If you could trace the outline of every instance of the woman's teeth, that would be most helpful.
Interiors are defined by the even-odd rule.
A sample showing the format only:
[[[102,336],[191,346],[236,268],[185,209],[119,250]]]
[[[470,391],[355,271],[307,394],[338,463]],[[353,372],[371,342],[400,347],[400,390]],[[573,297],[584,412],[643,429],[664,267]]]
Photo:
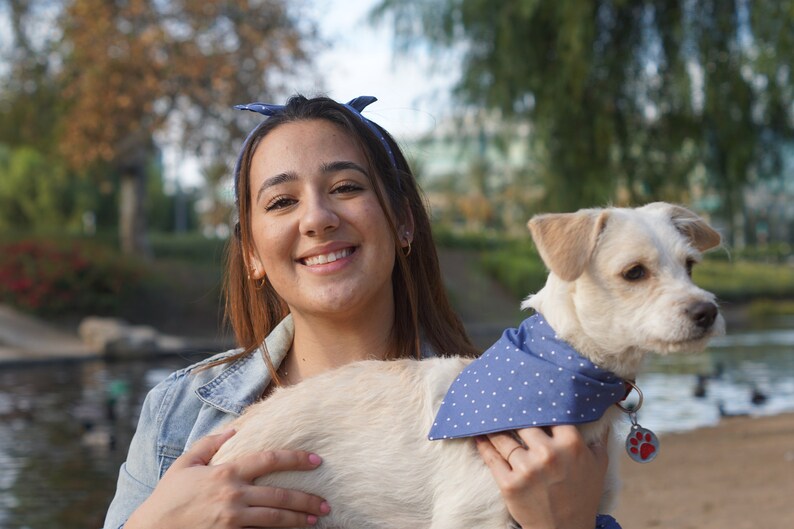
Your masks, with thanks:
[[[313,256],[305,259],[304,262],[305,265],[310,266],[330,263],[347,256],[352,253],[352,248],[347,248],[342,250],[321,255]]]

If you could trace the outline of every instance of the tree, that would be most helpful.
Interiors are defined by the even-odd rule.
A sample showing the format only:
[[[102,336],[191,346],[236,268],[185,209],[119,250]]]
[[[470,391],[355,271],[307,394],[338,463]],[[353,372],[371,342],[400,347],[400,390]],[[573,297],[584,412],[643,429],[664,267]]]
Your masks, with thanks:
[[[123,252],[147,254],[145,205],[147,164],[156,155],[155,134],[170,126],[179,128],[178,141],[183,147],[212,162],[230,157],[232,143],[244,136],[245,122],[231,107],[236,103],[273,98],[284,91],[283,83],[303,65],[308,64],[309,50],[315,40],[315,27],[300,14],[302,3],[283,0],[209,0],[201,2],[182,0],[163,2],[152,0],[67,0],[60,4],[58,22],[59,34],[57,82],[61,89],[63,110],[58,123],[60,153],[72,169],[83,171],[100,166],[106,168],[105,178],[118,177],[120,184],[119,224]],[[28,9],[36,2],[17,2],[19,10]]]
[[[71,215],[72,208],[69,200],[75,196],[70,191],[66,173],[62,167],[54,166],[40,153],[28,146],[12,149],[0,143],[0,221],[0,231],[11,231],[25,226],[35,231],[43,231],[54,226],[67,224],[72,220]]]
[[[705,165],[713,187],[721,193],[724,216],[733,223],[741,211],[742,190],[752,175],[769,166],[775,150],[763,149],[759,139],[792,135],[791,96],[794,78],[790,73],[794,2],[649,0],[540,2],[535,0],[507,0],[497,3],[474,0],[382,0],[372,13],[375,21],[390,17],[405,52],[418,43],[429,43],[438,54],[454,49],[463,54],[462,72],[456,90],[460,103],[500,109],[505,116],[532,120],[534,151],[544,170],[547,208],[570,209],[613,200],[621,188],[630,202],[653,199],[687,200],[688,180],[695,166]]]

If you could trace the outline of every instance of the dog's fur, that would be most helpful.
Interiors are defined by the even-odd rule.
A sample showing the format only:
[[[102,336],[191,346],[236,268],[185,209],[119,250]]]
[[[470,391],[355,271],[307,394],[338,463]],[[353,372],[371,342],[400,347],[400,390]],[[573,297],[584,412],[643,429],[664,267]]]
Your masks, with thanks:
[[[218,452],[211,463],[219,464],[256,451],[287,448],[309,450],[321,455],[324,463],[315,471],[278,473],[261,478],[257,483],[312,492],[328,500],[333,512],[316,525],[321,528],[390,529],[457,529],[461,528],[506,529],[512,522],[489,469],[484,465],[471,439],[428,441],[426,437],[440,403],[453,380],[470,361],[462,358],[438,358],[421,361],[410,360],[357,362],[274,392],[267,400],[252,406],[232,424],[238,431]],[[725,326],[717,311],[714,296],[692,284],[686,265],[700,259],[701,252],[718,245],[721,237],[700,218],[685,208],[657,202],[637,209],[591,209],[569,214],[538,215],[528,225],[541,256],[551,272],[544,288],[521,305],[541,312],[558,335],[595,363],[627,379],[635,378],[646,351],[664,353],[699,350]],[[598,421],[580,427],[587,442],[596,441],[623,414],[614,406]],[[614,492],[615,468],[611,468],[604,501],[605,508]],[[637,269],[642,266],[643,277],[631,280]],[[611,439],[612,448],[623,443]]]

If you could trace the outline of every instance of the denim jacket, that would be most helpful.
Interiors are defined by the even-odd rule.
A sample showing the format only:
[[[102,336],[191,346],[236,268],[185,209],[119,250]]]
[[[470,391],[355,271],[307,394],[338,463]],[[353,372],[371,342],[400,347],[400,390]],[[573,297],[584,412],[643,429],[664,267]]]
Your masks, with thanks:
[[[193,443],[241,414],[245,408],[259,399],[270,382],[270,376],[259,349],[231,363],[205,368],[207,364],[241,352],[236,349],[218,355],[173,373],[150,391],[144,401],[136,431],[131,442],[126,462],[121,466],[115,496],[106,515],[104,527],[110,529],[122,527],[130,515],[152,492],[160,479],[174,461]],[[287,316],[271,333],[264,342],[274,366],[278,366],[291,346],[294,328],[291,316]]]
[[[183,454],[190,445],[241,414],[245,408],[259,399],[270,382],[271,378],[259,349],[231,363],[205,368],[207,364],[241,352],[236,348],[175,372],[152,389],[144,400],[136,432],[131,442],[126,462],[121,466],[115,495],[110,505],[104,524],[105,529],[121,528],[129,517],[150,495],[161,478],[177,457]],[[291,346],[294,332],[292,317],[288,315],[265,340],[266,349],[274,366],[278,367]],[[621,529],[610,516],[598,515],[596,529]],[[425,344],[421,352],[424,358],[436,355]]]

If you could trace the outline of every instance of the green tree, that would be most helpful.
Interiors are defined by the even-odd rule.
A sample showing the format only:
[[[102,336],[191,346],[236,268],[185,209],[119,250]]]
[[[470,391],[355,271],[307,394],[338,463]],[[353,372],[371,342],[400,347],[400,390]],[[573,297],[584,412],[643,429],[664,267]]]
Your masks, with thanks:
[[[13,149],[0,143],[0,231],[10,231],[18,229],[30,229],[41,232],[49,230],[56,226],[68,225],[72,220],[73,205],[70,200],[74,198],[67,173],[62,166],[53,166],[46,157],[31,147],[24,146]]]
[[[773,167],[780,139],[791,135],[791,29],[794,25],[794,2],[695,0],[569,0],[554,2],[519,0],[488,2],[481,0],[382,0],[372,13],[375,20],[391,19],[404,51],[419,43],[428,43],[440,56],[452,50],[462,55],[462,68],[456,91],[460,103],[500,109],[506,117],[532,120],[534,153],[542,168],[546,191],[546,208],[572,209],[617,199],[619,188],[627,193],[625,201],[637,202],[652,199],[688,200],[688,181],[694,167],[705,165],[713,187],[721,193],[724,216],[733,223],[742,211],[742,191],[752,175],[763,175],[762,167]],[[774,138],[763,144],[760,138]]]
[[[178,130],[178,143],[210,163],[228,159],[232,146],[250,126],[250,120],[230,108],[236,103],[272,98],[283,92],[288,77],[309,62],[309,51],[316,41],[314,25],[302,14],[304,2],[229,0],[159,2],[155,0],[108,0],[14,1],[11,5],[19,50],[34,40],[35,9],[57,10],[56,39],[46,70],[59,92],[58,111],[54,125],[59,153],[72,170],[100,175],[101,179],[119,179],[119,233],[123,252],[147,254],[146,225],[147,168],[157,154],[153,137],[167,129]],[[28,56],[21,52],[13,58]]]

